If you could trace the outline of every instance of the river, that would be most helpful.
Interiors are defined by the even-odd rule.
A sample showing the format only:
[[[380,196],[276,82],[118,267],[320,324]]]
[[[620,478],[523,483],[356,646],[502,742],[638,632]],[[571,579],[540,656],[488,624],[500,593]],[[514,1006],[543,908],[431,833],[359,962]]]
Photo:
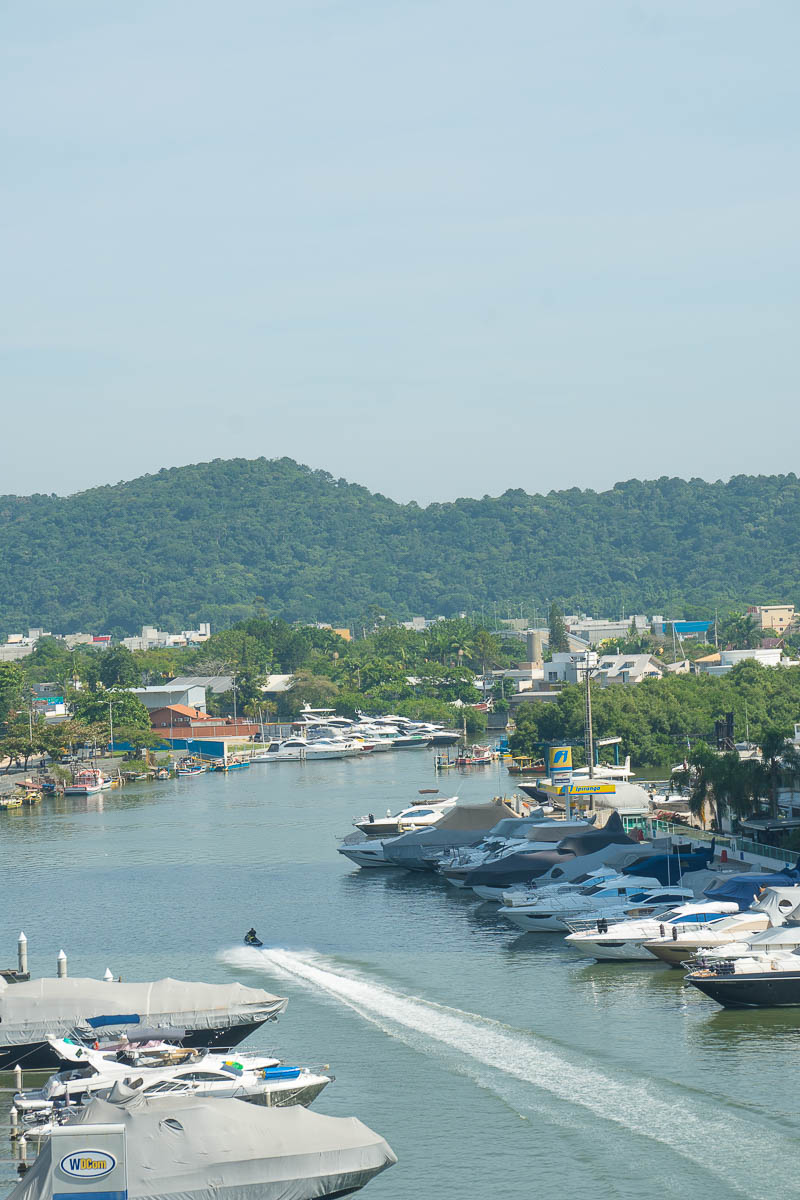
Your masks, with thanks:
[[[393,871],[360,872],[334,851],[355,815],[400,808],[426,786],[478,801],[513,789],[501,765],[434,778],[432,753],[415,751],[305,764],[256,765],[245,771],[129,787],[89,798],[66,797],[0,815],[0,963],[13,966],[19,930],[26,931],[32,974],[55,974],[56,956],[63,946],[71,974],[102,975],[106,968],[128,980],[173,977],[260,985],[290,998],[287,1014],[244,1044],[298,1063],[330,1064],[336,1079],[314,1106],[333,1115],[356,1115],[387,1138],[401,1161],[365,1189],[374,1200],[479,1200],[553,1195],[640,1200],[644,1196],[772,1197],[796,1191],[796,1146],[800,1124],[792,1073],[800,1042],[800,1012],[726,1012],[682,983],[682,975],[659,964],[591,964],[565,947],[561,934],[520,935],[494,918],[493,908],[432,878]],[[240,937],[253,924],[266,945],[263,952],[244,948]],[[0,1171],[4,1184],[13,1178],[8,1162]]]

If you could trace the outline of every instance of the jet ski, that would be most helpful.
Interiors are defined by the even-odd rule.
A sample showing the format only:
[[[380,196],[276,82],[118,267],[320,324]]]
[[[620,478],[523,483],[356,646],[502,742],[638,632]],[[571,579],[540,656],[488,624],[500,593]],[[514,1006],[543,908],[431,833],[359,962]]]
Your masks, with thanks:
[[[259,948],[263,946],[263,942],[258,938],[254,930],[250,930],[244,937],[244,944],[248,946]]]

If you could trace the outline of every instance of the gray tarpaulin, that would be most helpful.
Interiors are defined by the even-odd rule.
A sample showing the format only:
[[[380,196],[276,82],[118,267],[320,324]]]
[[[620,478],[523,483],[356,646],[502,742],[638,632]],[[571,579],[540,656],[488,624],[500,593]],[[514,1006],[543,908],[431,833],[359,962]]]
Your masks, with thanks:
[[[165,1200],[310,1200],[358,1189],[397,1160],[386,1141],[355,1118],[336,1118],[313,1113],[299,1106],[270,1110],[234,1099],[145,1100],[139,1093],[117,1104],[95,1099],[70,1121],[70,1125],[122,1124],[125,1128],[128,1186],[130,1200],[159,1197]],[[24,1179],[13,1190],[7,1200],[52,1200],[54,1189],[50,1145],[48,1141]]]
[[[142,1025],[214,1030],[229,1027],[232,1015],[239,1021],[262,1021],[283,1011],[288,1001],[262,990],[235,983],[222,985],[179,981],[167,978],[156,982],[124,983],[70,977],[66,978],[43,978],[8,985],[0,978],[0,1047],[44,1041],[48,1034],[64,1036],[90,1018],[111,1015],[138,1015]]]

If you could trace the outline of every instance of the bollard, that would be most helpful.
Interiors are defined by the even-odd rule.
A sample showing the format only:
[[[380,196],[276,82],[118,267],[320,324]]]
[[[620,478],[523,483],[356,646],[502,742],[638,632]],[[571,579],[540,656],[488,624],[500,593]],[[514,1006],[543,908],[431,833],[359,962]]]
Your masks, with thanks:
[[[22,1090],[22,1086],[23,1078],[21,1066],[18,1062],[14,1068],[13,1073],[15,1090],[18,1092]]]
[[[16,1106],[12,1106],[10,1114],[10,1119],[11,1129],[10,1138],[12,1141],[16,1141],[19,1135],[18,1131],[19,1115]]]
[[[20,974],[25,975],[28,969],[27,960],[27,939],[23,931],[21,932],[18,939],[18,969]]]
[[[27,1140],[24,1134],[18,1139],[17,1147],[18,1145],[18,1151],[19,1161],[23,1164],[27,1164]]]
[[[67,978],[67,957],[62,948],[59,952],[57,960],[57,973],[59,978]]]

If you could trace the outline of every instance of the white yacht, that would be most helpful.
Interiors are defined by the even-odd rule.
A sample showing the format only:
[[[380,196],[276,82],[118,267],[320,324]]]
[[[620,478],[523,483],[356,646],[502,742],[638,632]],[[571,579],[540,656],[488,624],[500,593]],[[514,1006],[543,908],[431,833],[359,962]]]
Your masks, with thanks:
[[[739,906],[735,902],[705,901],[671,907],[650,917],[625,920],[601,929],[595,921],[591,928],[578,928],[574,922],[570,923],[574,931],[565,938],[566,942],[581,953],[602,961],[656,961],[645,947],[644,942],[670,933],[675,925],[681,934],[686,928],[707,927],[721,916],[739,911]]]
[[[659,880],[646,878],[634,880],[629,876],[620,876],[586,888],[568,889],[547,899],[543,898],[527,906],[518,905],[499,909],[499,915],[526,932],[568,929],[568,922],[578,919],[604,920],[626,919],[634,909],[639,917],[663,911],[667,906],[693,900],[694,894],[689,888],[664,888]]]
[[[395,814],[391,814],[389,810],[384,818],[376,817],[370,813],[354,821],[354,826],[369,838],[387,838],[416,829],[423,828],[436,824],[444,815],[455,807],[458,800],[458,796],[438,798],[434,796],[427,796]]]
[[[359,755],[364,752],[363,744],[353,741],[326,739],[321,738],[313,740],[297,735],[281,741],[274,741],[267,744],[263,751],[254,756],[250,761],[254,763],[282,762],[287,761],[315,761],[323,759],[335,759]]]
[[[71,1066],[52,1075],[42,1088],[18,1092],[12,1101],[25,1126],[41,1134],[49,1131],[51,1123],[62,1123],[64,1117],[97,1096],[105,1098],[117,1082],[121,1082],[148,1097],[187,1095],[203,1097],[233,1097],[272,1107],[294,1104],[309,1105],[332,1079],[331,1075],[301,1067],[285,1066],[277,1058],[237,1053],[224,1054],[160,1043],[117,1042],[96,1050],[72,1039],[47,1038],[56,1054]]]

